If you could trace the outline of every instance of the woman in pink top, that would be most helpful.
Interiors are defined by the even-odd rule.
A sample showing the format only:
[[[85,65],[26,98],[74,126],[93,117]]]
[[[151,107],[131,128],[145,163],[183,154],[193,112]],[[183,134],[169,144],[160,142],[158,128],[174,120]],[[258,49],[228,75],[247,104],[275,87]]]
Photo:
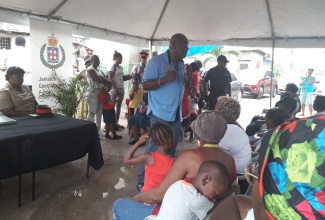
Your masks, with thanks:
[[[169,171],[175,159],[167,154],[173,146],[173,131],[171,127],[167,124],[159,123],[155,123],[150,130],[150,135],[157,148],[157,152],[148,152],[135,156],[134,154],[138,148],[144,144],[149,137],[148,135],[143,135],[127,153],[124,159],[124,163],[129,164],[136,164],[145,163],[145,172],[144,185],[141,192],[147,191],[159,185]]]

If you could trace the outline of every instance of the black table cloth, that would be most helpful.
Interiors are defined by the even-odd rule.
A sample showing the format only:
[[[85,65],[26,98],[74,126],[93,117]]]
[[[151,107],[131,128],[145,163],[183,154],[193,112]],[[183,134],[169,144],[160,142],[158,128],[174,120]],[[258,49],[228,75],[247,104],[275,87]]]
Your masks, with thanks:
[[[52,116],[39,118],[25,117],[21,117],[15,118],[18,124],[0,126],[0,180],[12,177],[17,175],[45,169],[79,159],[83,157],[88,153],[89,164],[97,170],[101,168],[104,163],[97,128],[95,123],[76,119],[56,114]]]

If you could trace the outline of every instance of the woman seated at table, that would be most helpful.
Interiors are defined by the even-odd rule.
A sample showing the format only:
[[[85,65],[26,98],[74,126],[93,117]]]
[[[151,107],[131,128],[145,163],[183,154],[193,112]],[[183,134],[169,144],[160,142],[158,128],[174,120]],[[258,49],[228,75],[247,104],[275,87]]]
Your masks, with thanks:
[[[5,115],[11,117],[23,116],[28,114],[35,113],[35,109],[37,104],[35,97],[32,92],[27,86],[23,85],[24,79],[24,75],[25,71],[21,68],[16,66],[11,66],[13,67],[8,68],[5,76],[7,81],[8,81],[4,88],[0,89],[0,111]]]
[[[142,220],[146,217],[152,214],[157,214],[158,210],[156,204],[160,204],[168,188],[174,183],[179,180],[184,180],[188,182],[194,179],[200,166],[204,161],[211,160],[217,161],[225,165],[230,175],[231,183],[236,179],[236,173],[235,162],[231,155],[221,148],[219,147],[218,143],[225,133],[227,128],[227,123],[219,114],[213,111],[206,111],[199,115],[197,120],[193,122],[191,126],[199,141],[199,148],[185,150],[176,158],[171,169],[163,180],[160,185],[155,188],[145,192],[143,192],[133,197],[132,200],[128,199],[120,199],[116,200],[113,206],[113,214],[116,219],[125,219]]]

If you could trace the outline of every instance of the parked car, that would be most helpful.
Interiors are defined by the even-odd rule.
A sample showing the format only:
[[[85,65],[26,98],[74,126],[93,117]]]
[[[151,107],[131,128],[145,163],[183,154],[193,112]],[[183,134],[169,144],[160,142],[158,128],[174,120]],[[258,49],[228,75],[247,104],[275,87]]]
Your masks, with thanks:
[[[236,75],[234,73],[230,73],[231,75],[232,82],[231,83],[231,97],[239,102],[241,101],[244,91],[243,88],[243,83],[237,79]]]
[[[243,87],[243,83],[240,81],[238,79],[234,73],[230,73],[231,75],[232,82],[231,83],[231,97],[239,102],[241,101],[244,92]],[[201,74],[201,80],[204,80],[204,76],[205,76],[208,70],[203,70]]]
[[[257,99],[261,99],[264,94],[270,94],[274,97],[276,96],[278,88],[278,82],[277,78],[273,75],[272,85],[272,93],[271,90],[271,71],[255,70],[248,69],[241,71],[238,75],[239,80],[243,82],[244,86],[244,94],[247,94],[252,95]]]
[[[321,80],[317,82],[316,82],[314,91],[314,95],[325,95],[325,79]]]

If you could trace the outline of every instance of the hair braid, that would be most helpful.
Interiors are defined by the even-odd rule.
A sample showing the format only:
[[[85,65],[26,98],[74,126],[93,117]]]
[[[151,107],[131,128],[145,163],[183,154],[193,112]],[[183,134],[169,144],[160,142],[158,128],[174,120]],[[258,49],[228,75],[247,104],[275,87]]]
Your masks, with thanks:
[[[173,131],[171,127],[167,124],[162,123],[158,122],[152,126],[150,133],[150,137],[151,136],[153,141],[155,144],[156,145],[161,145],[165,143],[171,138],[173,138]]]

